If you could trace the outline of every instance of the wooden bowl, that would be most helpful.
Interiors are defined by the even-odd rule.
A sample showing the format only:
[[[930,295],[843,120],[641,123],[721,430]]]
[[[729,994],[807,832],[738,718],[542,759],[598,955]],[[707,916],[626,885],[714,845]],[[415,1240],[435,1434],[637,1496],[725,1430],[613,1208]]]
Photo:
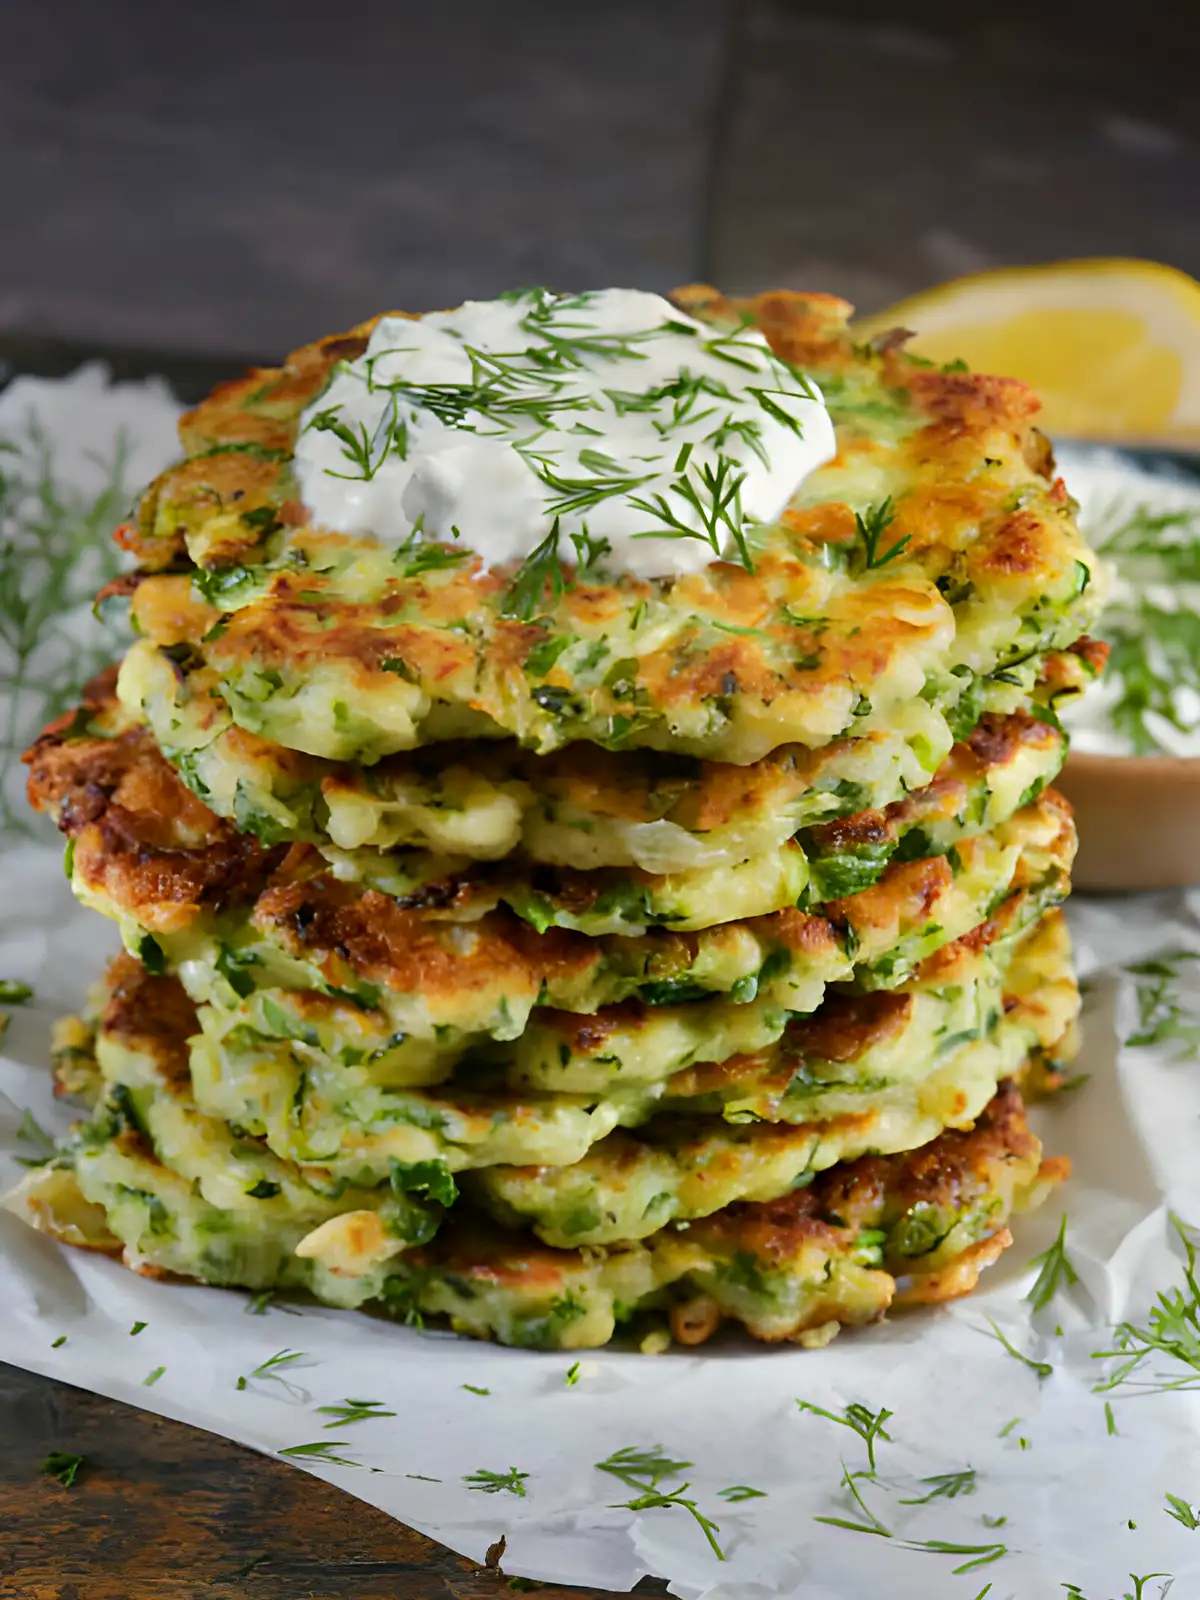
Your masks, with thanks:
[[[1072,753],[1054,786],[1064,793],[1074,808],[1081,841],[1072,877],[1075,887],[1084,890],[1151,890],[1200,884],[1200,760],[1167,756],[1133,757]]]

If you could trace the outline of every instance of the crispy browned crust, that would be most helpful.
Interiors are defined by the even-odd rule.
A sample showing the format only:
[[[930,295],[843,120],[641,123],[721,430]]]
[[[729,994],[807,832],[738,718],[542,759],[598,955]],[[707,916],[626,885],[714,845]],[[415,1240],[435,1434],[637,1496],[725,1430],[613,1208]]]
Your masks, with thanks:
[[[767,1272],[812,1271],[822,1254],[832,1261],[851,1258],[863,1229],[894,1224],[915,1208],[965,1217],[978,1202],[1001,1201],[997,1216],[967,1248],[923,1273],[912,1259],[885,1260],[885,1271],[872,1273],[871,1316],[881,1316],[893,1298],[896,1278],[913,1273],[912,1287],[902,1287],[897,1301],[941,1301],[971,1291],[981,1270],[1013,1242],[1005,1222],[1014,1195],[1042,1180],[1057,1181],[1054,1162],[1041,1162],[1041,1144],[1028,1128],[1021,1096],[1013,1082],[1006,1082],[972,1129],[944,1133],[918,1152],[866,1158],[828,1170],[807,1187],[770,1202],[737,1202],[681,1230],[671,1225],[647,1242],[651,1249],[678,1236],[720,1262],[746,1258]],[[413,1266],[479,1285],[519,1291],[533,1301],[559,1291],[580,1262],[580,1252],[543,1245],[515,1231],[482,1227],[465,1207],[455,1213],[434,1244],[406,1257]],[[718,1328],[724,1314],[710,1296],[693,1292],[675,1307],[671,1327],[684,1344],[703,1343]],[[788,1339],[821,1325],[826,1315],[837,1321],[865,1319],[861,1311],[849,1312],[832,1290],[825,1310],[819,1300],[806,1308],[800,1329],[749,1329],[757,1338]]]
[[[105,1037],[135,1053],[143,1053],[153,1058],[163,1079],[174,1088],[190,1089],[188,1040],[199,1030],[196,1009],[179,980],[170,976],[151,976],[136,959],[123,951],[109,963],[104,979],[108,997],[99,1018],[99,1030]]]
[[[849,897],[827,902],[825,908],[830,918],[838,925],[852,924],[860,933],[876,928],[885,928],[896,922],[898,906],[900,923],[905,926],[918,926],[925,922],[937,901],[953,885],[954,873],[946,857],[937,856],[890,865],[876,884]]]
[[[1048,750],[1062,743],[1060,733],[1023,710],[1006,715],[986,713],[965,740],[954,747],[929,784],[884,808],[868,810],[810,829],[810,835],[819,854],[845,853],[866,845],[896,842],[907,827],[949,819],[961,811],[968,800],[971,786],[979,782],[990,768],[1004,766],[1025,746]]]
[[[1039,693],[1053,702],[1055,697],[1064,693],[1079,693],[1084,691],[1102,671],[1112,648],[1106,642],[1085,636],[1062,651],[1049,654],[1043,662],[1038,683]]]
[[[455,925],[428,919],[422,912],[402,909],[389,897],[374,891],[363,892],[337,881],[310,847],[294,846],[273,884],[258,898],[253,919],[256,926],[274,937],[292,954],[306,957],[332,978],[346,960],[360,976],[403,992],[451,993],[507,978],[521,994],[537,988],[543,979],[588,971],[597,959],[593,940],[555,928],[539,934],[508,912],[498,911],[467,927],[465,939]]]
[[[859,1231],[895,1218],[917,1206],[963,1211],[993,1188],[996,1165],[1020,1162],[1036,1174],[1042,1145],[1028,1127],[1022,1097],[1012,1080],[1006,1080],[971,1130],[947,1130],[921,1149],[892,1156],[869,1156],[828,1169],[809,1186],[770,1202],[738,1202],[713,1217],[689,1224],[689,1232],[702,1243],[747,1249],[759,1260],[782,1263],[795,1256],[803,1239],[815,1239],[842,1250]]]
[[[80,882],[103,894],[149,929],[168,933],[184,926],[203,910],[253,900],[284,853],[281,849],[269,850],[216,816],[186,788],[158,752],[147,729],[135,726],[112,737],[70,737],[76,714],[70,712],[50,725],[26,754],[29,799],[34,808],[53,816],[61,831],[74,841],[74,870]],[[96,709],[111,709],[105,700]]]

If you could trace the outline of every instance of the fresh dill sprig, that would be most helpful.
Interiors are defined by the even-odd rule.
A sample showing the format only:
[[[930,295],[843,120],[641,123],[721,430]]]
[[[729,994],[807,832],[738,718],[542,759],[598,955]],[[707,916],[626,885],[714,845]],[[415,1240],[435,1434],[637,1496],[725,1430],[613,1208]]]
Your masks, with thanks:
[[[314,1459],[324,1462],[348,1467],[361,1468],[362,1463],[334,1453],[347,1445],[345,1441],[323,1441],[282,1448],[277,1453],[284,1457]]]
[[[668,487],[668,492],[677,496],[696,516],[700,526],[695,526],[673,507],[662,492],[656,491],[647,497],[631,496],[630,505],[660,521],[662,526],[633,533],[631,538],[675,538],[698,539],[709,544],[719,559],[723,557],[726,544],[731,540],[742,565],[751,572],[755,569],[747,546],[741,506],[741,488],[747,476],[730,457],[719,456],[715,464],[705,463],[690,472],[685,468]]]
[[[394,393],[374,431],[369,434],[365,424],[359,423],[357,430],[340,418],[340,407],[331,407],[314,414],[305,429],[332,435],[341,445],[343,458],[353,470],[340,472],[325,468],[327,476],[352,481],[372,481],[390,455],[394,454],[403,459],[407,456],[408,434],[407,424],[399,417],[397,401]]]
[[[491,1393],[490,1388],[464,1383],[461,1386],[464,1391],[470,1392],[478,1396],[490,1396]]]
[[[867,1504],[857,1486],[856,1480],[860,1478],[869,1481],[873,1478],[873,1473],[851,1473],[842,1462],[842,1485],[863,1515],[864,1520],[860,1522],[833,1516],[815,1516],[813,1520],[819,1523],[855,1532],[861,1532],[891,1539],[893,1535]]]
[[[905,1540],[902,1547],[914,1551],[969,1557],[965,1561],[951,1569],[954,1575],[961,1575],[992,1563],[1008,1555],[1008,1546],[999,1542],[977,1545],[941,1540]]]
[[[1124,734],[1137,754],[1149,754],[1164,748],[1154,729],[1155,717],[1182,732],[1193,731],[1179,716],[1176,697],[1179,687],[1200,691],[1200,620],[1188,606],[1166,607],[1151,592],[1200,581],[1200,509],[1156,512],[1150,504],[1121,504],[1097,512],[1086,529],[1099,552],[1113,561],[1132,592],[1111,599],[1097,633],[1112,647],[1106,667],[1106,681],[1118,684],[1120,692],[1109,713],[1115,729]]]
[[[557,473],[549,461],[530,452],[519,450],[539,479],[555,496],[545,506],[546,513],[554,518],[578,514],[593,509],[607,499],[628,494],[645,484],[654,475],[612,472],[580,478],[566,478]]]
[[[736,438],[741,440],[754,454],[764,466],[769,466],[769,457],[762,441],[762,426],[752,418],[737,419],[728,415],[721,424],[706,436],[705,443],[711,443],[718,454],[722,453],[731,439]]]
[[[738,1484],[717,1491],[718,1497],[723,1499],[730,1503],[735,1503],[754,1498],[767,1498],[767,1493],[751,1486]]]
[[[891,1539],[896,1536],[868,1504],[859,1486],[860,1481],[879,1485],[874,1470],[850,1472],[843,1460],[841,1484],[862,1518],[821,1515],[813,1517],[815,1522],[853,1532]],[[897,1541],[900,1548],[916,1552],[962,1556],[968,1558],[952,1569],[956,1576],[992,1563],[1008,1554],[1008,1547],[1002,1543],[971,1544],[937,1539],[924,1540],[903,1539]],[[944,1474],[921,1480],[934,1486],[928,1495],[915,1499],[903,1500],[899,1504],[920,1505],[939,1497],[955,1498],[959,1494],[974,1492],[976,1473],[968,1467],[960,1472]],[[819,1413],[837,1421],[845,1420],[823,1411]]]
[[[1190,1531],[1194,1531],[1200,1527],[1200,1514],[1188,1502],[1173,1494],[1167,1493],[1165,1497],[1167,1503],[1164,1509],[1168,1515]]]
[[[879,549],[883,535],[895,519],[896,511],[890,495],[882,502],[868,508],[865,513],[855,513],[856,534],[864,555],[866,570],[878,570],[901,555],[911,539],[911,535],[904,535],[883,551]]]
[[[586,579],[612,550],[611,542],[605,537],[592,538],[585,527],[580,531],[570,533],[570,539],[576,550],[577,568],[577,577]]]
[[[963,1494],[975,1493],[977,1476],[977,1471],[969,1466],[960,1470],[931,1476],[919,1480],[921,1484],[926,1484],[931,1486],[928,1492],[922,1496],[901,1500],[899,1504],[910,1505],[922,1505],[938,1498],[954,1499]]]
[[[99,617],[90,612],[95,591],[119,573],[122,559],[110,536],[128,509],[128,440],[119,435],[111,456],[96,462],[103,474],[102,487],[92,496],[65,487],[55,471],[54,451],[41,424],[32,418],[21,432],[0,440],[0,701],[6,707],[0,719],[0,834],[33,832],[34,822],[15,783],[21,753],[41,727],[72,704],[82,685],[122,652],[129,633],[110,613]]]
[[[1039,1361],[1026,1355],[1015,1347],[990,1315],[987,1319],[994,1336],[1001,1344],[1007,1353],[1035,1372],[1040,1381],[1052,1376],[1054,1370],[1051,1363]]]
[[[848,1428],[859,1436],[866,1443],[869,1465],[869,1476],[873,1478],[876,1474],[875,1440],[893,1442],[892,1436],[885,1430],[885,1423],[895,1415],[891,1410],[884,1408],[874,1413],[858,1402],[849,1404],[842,1416],[810,1402],[798,1398],[795,1402],[800,1410],[809,1412]]]
[[[1124,1320],[1114,1330],[1114,1349],[1092,1352],[1093,1360],[1114,1360],[1118,1363],[1106,1380],[1095,1386],[1095,1393],[1108,1393],[1126,1384],[1149,1393],[1200,1389],[1200,1282],[1197,1277],[1197,1245],[1192,1231],[1174,1212],[1168,1216],[1185,1249],[1184,1287],[1160,1291],[1148,1314],[1145,1328]],[[1145,1362],[1160,1356],[1184,1369],[1178,1376],[1153,1374],[1133,1381]]]
[[[240,1391],[247,1389],[250,1380],[259,1379],[277,1382],[296,1397],[302,1393],[298,1386],[291,1384],[281,1373],[280,1369],[288,1368],[295,1362],[303,1358],[303,1352],[289,1349],[285,1347],[261,1363],[247,1375],[239,1376],[235,1387]]]
[[[757,372],[761,370],[761,344],[749,343],[738,336],[746,331],[748,324],[744,323],[736,329],[701,341],[701,349],[706,353],[743,370]],[[751,349],[759,359],[748,359],[745,352]]]
[[[1180,1047],[1173,1059],[1177,1062],[1200,1059],[1200,1023],[1180,1000],[1177,989],[1182,962],[1200,959],[1200,953],[1181,950],[1127,966],[1125,970],[1136,979],[1136,999],[1138,1010],[1138,1028],[1123,1041],[1128,1046],[1147,1047],[1170,1041],[1176,1042]]]
[[[1126,1590],[1121,1600],[1145,1600],[1145,1586],[1154,1579],[1163,1578],[1167,1580],[1167,1585],[1159,1591],[1159,1600],[1165,1600],[1169,1590],[1173,1584],[1172,1575],[1162,1572],[1155,1572],[1140,1576],[1129,1574],[1130,1580],[1134,1586],[1133,1592]],[[1081,1588],[1073,1583],[1063,1582],[1061,1586],[1069,1600],[1089,1600]]]
[[[701,399],[714,399],[730,403],[737,398],[728,386],[710,376],[692,373],[685,369],[672,379],[644,390],[629,391],[607,388],[602,391],[620,418],[631,414],[652,413],[669,409],[670,417],[653,423],[657,431],[665,437],[684,424],[694,425],[717,414],[718,406],[696,409]]]
[[[524,1485],[530,1474],[511,1466],[506,1473],[500,1473],[481,1468],[469,1475],[464,1475],[462,1480],[468,1488],[491,1494],[505,1491],[521,1498],[526,1497],[527,1492]]]
[[[548,584],[552,602],[560,601],[567,588],[559,554],[560,522],[556,517],[547,535],[528,555],[517,570],[510,585],[501,608],[501,615],[529,622],[539,611]]]
[[[717,1558],[724,1561],[725,1554],[717,1538],[720,1526],[701,1512],[694,1499],[685,1496],[691,1482],[685,1482],[669,1491],[659,1487],[663,1479],[679,1475],[691,1467],[694,1463],[673,1460],[664,1454],[661,1445],[647,1447],[623,1447],[604,1461],[595,1464],[596,1469],[614,1476],[634,1492],[634,1499],[619,1503],[619,1508],[637,1511],[678,1506],[687,1511],[697,1523]]]
[[[53,1138],[44,1130],[30,1111],[25,1109],[16,1132],[17,1139],[31,1146],[39,1153],[35,1156],[16,1158],[20,1165],[31,1168],[43,1166],[50,1162],[57,1154],[57,1149]]]
[[[1037,1278],[1025,1298],[1035,1312],[1041,1310],[1050,1303],[1060,1287],[1070,1287],[1080,1281],[1065,1249],[1067,1218],[1064,1212],[1057,1236],[1050,1246],[1031,1261],[1030,1265],[1039,1269]]]
[[[367,1400],[346,1399],[342,1404],[321,1406],[316,1408],[319,1414],[329,1415],[333,1420],[324,1425],[327,1429],[373,1419],[394,1417],[398,1413],[382,1409],[384,1402]]]
[[[264,1315],[272,1308],[285,1312],[290,1315],[302,1314],[294,1308],[275,1302],[275,1289],[268,1289],[250,1295],[244,1308],[245,1314]]]
[[[85,1457],[79,1454],[54,1451],[50,1453],[45,1460],[42,1467],[44,1473],[54,1478],[65,1488],[72,1488],[80,1470],[85,1463]]]

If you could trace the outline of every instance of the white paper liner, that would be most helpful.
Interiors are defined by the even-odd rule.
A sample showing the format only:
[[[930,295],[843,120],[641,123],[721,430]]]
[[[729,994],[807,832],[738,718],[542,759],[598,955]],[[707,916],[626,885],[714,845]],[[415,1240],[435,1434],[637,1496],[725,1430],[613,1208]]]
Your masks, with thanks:
[[[723,1337],[696,1354],[536,1353],[507,1350],[315,1306],[247,1315],[245,1294],[147,1281],[102,1257],[63,1248],[0,1212],[0,1359],[226,1436],[267,1453],[318,1440],[339,1441],[361,1467],[297,1463],[478,1561],[503,1532],[506,1574],[624,1589],[654,1573],[686,1600],[975,1600],[1047,1600],[1074,1584],[1091,1600],[1133,1592],[1129,1574],[1170,1573],[1174,1600],[1200,1595],[1200,1537],[1165,1514],[1166,1493],[1200,1501],[1200,1393],[1095,1393],[1115,1320],[1143,1320],[1156,1292],[1182,1284],[1182,1252],[1167,1212],[1200,1227],[1200,1062],[1174,1059],[1179,1047],[1129,1048],[1118,1042],[1136,1029],[1134,982],[1120,967],[1163,950],[1200,947],[1195,900],[1184,894],[1072,905],[1082,969],[1090,980],[1081,1070],[1092,1078],[1034,1118],[1050,1153],[1070,1156],[1075,1176],[1038,1214],[1014,1222],[1017,1241],[968,1300],[842,1336],[820,1353]],[[31,981],[37,1000],[14,1010],[0,1061],[0,1185],[22,1177],[17,1129],[26,1108],[47,1128],[64,1129],[72,1115],[53,1101],[47,1067],[49,1026],[81,1000],[116,938],[99,917],[74,906],[55,845],[22,844],[0,855],[0,976]],[[690,1467],[688,1495],[720,1526],[721,1562],[684,1509],[613,1510],[633,1493],[595,1467],[616,1449],[657,1444]],[[892,1442],[877,1444],[879,1481],[858,1486],[892,1539],[816,1523],[820,1515],[862,1520],[838,1481],[867,1463],[855,1434],[796,1407],[800,1397],[840,1413],[850,1401],[890,1409]],[[1029,1259],[1052,1241],[1065,1209],[1069,1255],[1081,1281],[1031,1320]],[[376,1399],[397,1416],[327,1430],[317,1408],[350,1397]],[[1008,1546],[1004,1558],[956,1575],[972,1555],[905,1549],[905,1540]],[[928,1490],[918,1480],[971,1466],[977,1472],[975,1492],[903,1506]],[[524,1497],[469,1489],[463,1477],[514,1467],[527,1474]],[[1046,1381],[1005,1353],[986,1325],[991,1316],[1022,1351],[1055,1367]],[[285,1347],[305,1354],[273,1379],[236,1380]],[[1200,962],[1185,965],[1178,991],[1200,1020]],[[744,1483],[765,1495],[729,1505],[718,1491]],[[1109,1398],[1119,1433],[1107,1433],[1104,1399]],[[1144,1600],[1159,1600],[1167,1580],[1153,1580]]]

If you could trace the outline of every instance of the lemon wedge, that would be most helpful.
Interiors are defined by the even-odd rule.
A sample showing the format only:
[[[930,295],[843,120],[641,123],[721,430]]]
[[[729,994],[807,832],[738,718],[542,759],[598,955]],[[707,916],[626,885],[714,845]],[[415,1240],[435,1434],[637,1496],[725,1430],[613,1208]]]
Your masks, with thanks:
[[[916,332],[908,350],[940,364],[963,358],[974,370],[1018,376],[1032,385],[1044,401],[1040,425],[1058,435],[1108,439],[1138,438],[1200,446],[1200,283],[1175,268],[1136,259],[1090,258],[1026,268],[1000,269],[960,278],[921,293],[854,325],[866,338],[900,325]]]

